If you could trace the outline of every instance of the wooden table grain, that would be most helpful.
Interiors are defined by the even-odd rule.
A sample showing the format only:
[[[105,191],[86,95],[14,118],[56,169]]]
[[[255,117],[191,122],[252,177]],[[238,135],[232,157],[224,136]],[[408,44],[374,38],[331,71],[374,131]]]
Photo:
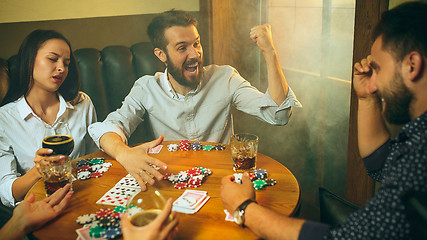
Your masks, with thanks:
[[[177,173],[195,167],[205,167],[211,169],[213,174],[205,178],[202,186],[196,189],[206,191],[211,198],[197,213],[190,215],[180,213],[179,231],[175,239],[258,239],[248,228],[242,228],[232,222],[226,221],[220,196],[220,188],[221,180],[224,176],[233,174],[231,155],[229,145],[222,151],[215,150],[209,151],[184,151],[168,152],[167,144],[179,142],[167,141],[162,143],[163,147],[160,153],[151,155],[168,164],[168,170],[162,172]],[[101,177],[87,180],[77,180],[73,182],[74,194],[65,212],[32,234],[41,240],[60,239],[77,239],[77,234],[75,230],[83,226],[76,223],[76,218],[82,214],[93,213],[102,208],[114,208],[114,206],[96,204],[96,201],[100,198],[122,178],[127,174],[126,170],[116,161],[103,152],[99,151],[74,160],[73,164],[74,170],[76,161],[86,158],[103,157],[109,162],[113,163],[112,167]],[[299,205],[300,191],[298,183],[293,174],[284,166],[275,160],[258,152],[257,163],[257,168],[262,168],[267,170],[269,174],[268,178],[275,179],[278,183],[274,186],[268,186],[264,190],[256,190],[256,199],[259,203],[287,216],[292,215]],[[176,189],[168,180],[156,182],[155,187],[160,190],[165,197],[177,198],[185,191]],[[37,201],[45,198],[44,182],[40,180],[28,191],[35,193]],[[149,187],[147,194],[154,189]],[[203,142],[203,144],[216,144]]]

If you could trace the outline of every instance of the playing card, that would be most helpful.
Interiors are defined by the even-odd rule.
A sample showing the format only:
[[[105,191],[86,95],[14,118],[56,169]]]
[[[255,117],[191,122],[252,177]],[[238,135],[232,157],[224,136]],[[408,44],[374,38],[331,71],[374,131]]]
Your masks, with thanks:
[[[235,222],[235,219],[233,215],[229,213],[225,208],[224,211],[226,215],[225,219],[226,221],[230,221]]]
[[[173,204],[173,211],[181,212],[183,213],[192,214],[196,212],[207,202],[210,197],[208,196],[206,191],[189,190],[185,190],[185,191]]]
[[[157,145],[156,147],[149,149],[148,153],[151,154],[158,154],[161,150],[163,146],[164,145]]]
[[[125,187],[136,188],[140,188],[139,184],[138,183],[135,178],[131,177],[125,177],[121,179],[116,185],[117,186]]]
[[[91,238],[89,232],[90,232],[90,228],[86,228],[85,227],[77,229],[76,228],[76,232],[78,235],[77,240],[91,240],[94,238]],[[100,237],[102,238],[96,238],[100,240],[104,240],[107,238],[103,237]]]
[[[139,193],[141,190],[140,188],[134,188],[119,186],[115,186],[106,193],[96,202],[97,204],[112,205],[118,206],[121,205],[125,205],[129,198],[131,198],[135,195]]]

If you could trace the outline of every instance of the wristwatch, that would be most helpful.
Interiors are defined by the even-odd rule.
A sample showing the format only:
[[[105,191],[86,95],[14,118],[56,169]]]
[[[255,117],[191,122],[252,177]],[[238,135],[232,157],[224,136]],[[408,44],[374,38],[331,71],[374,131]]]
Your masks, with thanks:
[[[239,225],[243,227],[245,227],[244,223],[245,221],[245,210],[247,206],[251,203],[257,203],[255,200],[249,199],[245,201],[233,212],[234,219],[235,217],[235,222]]]

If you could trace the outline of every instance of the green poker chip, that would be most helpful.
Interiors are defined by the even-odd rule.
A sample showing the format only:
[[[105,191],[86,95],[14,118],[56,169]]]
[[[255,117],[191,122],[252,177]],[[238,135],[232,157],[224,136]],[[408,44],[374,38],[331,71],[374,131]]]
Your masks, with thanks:
[[[119,213],[124,213],[126,211],[126,207],[122,206],[117,206],[114,208],[114,212]]]
[[[203,148],[204,151],[210,151],[214,149],[214,146],[210,145],[204,145]]]
[[[89,232],[90,237],[95,238],[99,238],[103,237],[104,233],[105,233],[105,229],[99,226],[94,226],[96,227],[91,228]]]
[[[266,185],[267,184],[265,180],[258,179],[252,182],[253,184],[253,186],[255,190],[259,190],[263,189]]]
[[[90,159],[90,164],[93,165],[103,164],[104,162],[104,160],[100,158],[95,158],[91,160]]]

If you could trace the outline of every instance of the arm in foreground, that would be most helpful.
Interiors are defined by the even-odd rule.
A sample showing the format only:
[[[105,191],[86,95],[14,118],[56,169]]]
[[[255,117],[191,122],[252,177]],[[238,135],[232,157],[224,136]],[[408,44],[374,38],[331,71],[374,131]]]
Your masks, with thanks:
[[[298,239],[301,228],[305,221],[305,220],[290,218],[277,213],[267,208],[255,203],[252,203],[247,206],[245,213],[245,225],[250,229],[258,236],[264,239]],[[227,176],[222,179],[221,196],[224,207],[232,214],[236,208],[247,199],[255,199],[255,193],[250,179],[247,174],[244,174],[242,178],[242,184],[234,183],[234,175]]]
[[[170,198],[167,202],[161,214],[157,216],[155,220],[146,226],[140,227],[135,226],[131,223],[129,218],[125,215],[121,218],[121,224],[124,240],[149,240],[168,239],[172,239],[177,230],[177,226],[179,222],[179,220],[175,212],[171,213],[172,209],[173,200]],[[166,221],[172,213],[172,220],[168,222]]]
[[[162,135],[157,139],[134,147],[130,147],[124,143],[119,135],[115,133],[109,132],[103,135],[100,140],[100,145],[105,152],[117,160],[126,170],[129,173],[136,179],[141,187],[141,190],[146,191],[146,183],[153,185],[156,181],[150,176],[154,176],[159,181],[163,179],[163,175],[148,164],[153,164],[160,167],[162,169],[167,169],[167,165],[159,160],[148,155],[148,151],[153,148],[162,143],[164,136]]]
[[[0,230],[0,236],[5,239],[22,239],[27,234],[39,228],[49,221],[58,216],[66,207],[73,193],[70,189],[71,185],[67,184],[66,186],[58,190],[50,196],[42,200],[35,202],[35,195],[31,193],[28,198],[22,201],[14,210],[12,218]]]

